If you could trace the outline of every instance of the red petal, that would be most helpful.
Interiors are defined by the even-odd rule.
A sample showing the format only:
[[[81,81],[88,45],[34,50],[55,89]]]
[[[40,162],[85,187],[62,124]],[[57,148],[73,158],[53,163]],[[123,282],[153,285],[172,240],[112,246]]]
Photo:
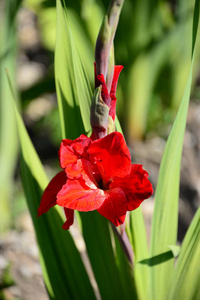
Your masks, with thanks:
[[[79,158],[83,157],[87,157],[87,153],[86,152],[89,145],[91,141],[87,136],[83,135],[80,136],[80,137],[74,140],[70,140],[66,139],[62,140],[60,148],[59,157],[60,155],[60,164],[63,169],[69,164],[76,163]]]
[[[64,184],[66,183],[67,179],[65,172],[61,171],[51,180],[44,192],[42,197],[40,205],[38,211],[38,216],[39,216],[44,213],[45,213],[52,207],[56,205],[56,197],[58,193],[61,189]]]
[[[70,164],[67,165],[65,169],[66,174],[69,179],[77,179],[81,177],[81,173],[83,172],[83,168],[82,161],[81,159],[78,159],[76,163]]]
[[[112,82],[110,94],[111,98],[116,95],[116,90],[118,82],[118,79],[121,72],[124,67],[121,65],[117,65],[119,66],[115,66],[114,69],[113,81]]]
[[[68,179],[78,179],[83,178],[87,186],[93,188],[93,187],[95,183],[95,189],[97,185],[98,187],[98,181],[101,180],[101,175],[98,170],[96,166],[94,165],[89,161],[85,159],[78,159],[76,164],[71,164],[66,167],[65,171]]]
[[[74,210],[70,209],[64,207],[65,217],[66,215],[67,221],[63,224],[62,228],[66,230],[68,230],[73,223],[74,221]]]
[[[123,66],[119,65],[120,66],[115,66],[114,71],[113,81],[112,82],[110,94],[111,100],[111,102],[109,114],[112,118],[114,120],[115,120],[116,110],[116,91],[118,80],[120,73],[123,68]]]
[[[115,226],[118,226],[124,223],[126,215],[127,209],[127,204],[126,197],[122,189],[118,188],[115,188],[105,192],[107,197],[106,198],[102,205],[97,211],[102,215],[112,222]]]
[[[57,204],[61,206],[76,210],[83,211],[91,211],[96,209],[100,207],[105,199],[105,192],[102,190],[97,188],[97,187],[93,182],[88,179],[87,184],[90,185],[90,188],[86,185],[84,180],[82,179],[76,180],[72,180],[68,179],[67,184],[64,185],[60,191],[57,196]]]
[[[109,114],[113,120],[114,121],[115,120],[116,112],[116,104],[117,100],[116,96],[113,95],[112,97],[111,104],[109,112]]]
[[[97,84],[96,87],[102,86],[101,95],[102,98],[105,104],[109,107],[110,107],[111,99],[109,94],[108,91],[106,84],[105,79],[103,74],[100,74],[97,76],[96,83]]]
[[[142,165],[134,164],[133,163],[131,172],[129,176],[120,181],[119,179],[114,180],[111,185],[112,187],[116,186],[120,186],[123,190],[125,192],[127,199],[127,206],[129,211],[133,210],[140,206],[140,205],[143,201],[151,196],[153,192],[152,186],[148,178],[148,174],[144,169],[143,171]]]
[[[95,134],[93,131],[90,137],[90,138],[92,141],[96,139]]]
[[[106,182],[111,181],[114,176],[121,177],[127,176],[131,170],[131,161],[130,154],[129,150],[121,133],[117,132],[114,132],[101,139],[96,140],[91,143],[88,149],[89,158],[91,162],[97,166],[101,175],[103,180]]]

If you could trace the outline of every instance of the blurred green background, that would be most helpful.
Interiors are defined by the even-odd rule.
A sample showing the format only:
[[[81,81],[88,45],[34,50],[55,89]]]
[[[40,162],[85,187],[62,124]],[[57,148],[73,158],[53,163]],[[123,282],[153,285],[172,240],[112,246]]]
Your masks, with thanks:
[[[18,158],[18,147],[16,127],[12,107],[12,100],[5,73],[5,68],[7,68],[13,83],[20,108],[30,135],[50,177],[55,173],[55,168],[58,168],[57,153],[61,139],[61,135],[55,90],[54,65],[54,49],[56,34],[56,0],[2,0],[0,6],[0,148],[0,231],[4,232],[15,224],[15,218],[26,207],[20,186],[17,166]],[[191,58],[192,22],[194,1],[182,0],[151,1],[147,0],[126,0],[123,7],[115,39],[115,58],[116,64],[121,64],[125,67],[120,76],[117,94],[117,113],[129,146],[135,141],[145,139],[151,136],[160,136],[166,139],[168,132],[168,125],[171,124],[177,111],[187,80]],[[94,72],[93,67],[95,43],[102,20],[109,2],[105,0],[74,0],[68,2],[69,19],[78,50],[93,89],[94,89]],[[193,92],[194,98],[199,98],[200,92],[198,84],[200,52],[198,51],[200,44],[198,40],[194,71]]]

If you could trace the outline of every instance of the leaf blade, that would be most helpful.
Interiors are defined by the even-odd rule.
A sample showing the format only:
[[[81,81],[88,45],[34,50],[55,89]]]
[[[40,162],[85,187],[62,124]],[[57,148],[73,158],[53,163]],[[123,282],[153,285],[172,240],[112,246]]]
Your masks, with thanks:
[[[151,245],[151,252],[150,250],[151,257],[164,253],[169,245],[175,245],[177,237],[178,211],[179,188],[180,174],[180,168],[182,149],[188,109],[192,79],[192,75],[194,56],[194,50],[196,39],[197,29],[196,31],[196,26],[193,26],[193,36],[192,59],[190,71],[182,100],[175,120],[167,142],[161,164],[159,175],[158,183],[155,196],[155,208],[153,218]],[[170,282],[173,277],[174,269],[174,257],[161,264],[150,268],[150,285],[151,299],[162,299],[166,297]],[[195,24],[198,21],[194,19]]]
[[[66,9],[65,1],[57,0],[57,24],[56,39],[55,62],[56,88],[57,91],[58,103],[60,113],[61,125],[63,138],[69,138],[73,139],[82,133],[87,133],[91,130],[90,121],[90,103],[92,96],[90,85],[83,67],[74,42]]]

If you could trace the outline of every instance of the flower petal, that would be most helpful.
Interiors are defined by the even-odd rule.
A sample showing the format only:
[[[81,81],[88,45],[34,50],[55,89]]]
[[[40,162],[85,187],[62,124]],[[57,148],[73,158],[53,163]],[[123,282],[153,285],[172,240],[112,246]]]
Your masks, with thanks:
[[[64,184],[66,183],[67,179],[66,175],[64,171],[61,171],[51,180],[44,192],[42,197],[40,205],[38,211],[38,216],[39,216],[44,213],[45,213],[52,207],[57,204],[56,202],[56,198],[57,194],[61,189]]]
[[[74,221],[74,210],[70,209],[64,207],[64,209],[65,215],[67,219],[65,223],[64,223],[62,227],[64,230],[68,230],[73,223]]]
[[[97,77],[97,84],[96,88],[97,87],[101,86],[102,88],[101,92],[101,96],[105,104],[109,107],[110,107],[111,99],[110,95],[109,95],[105,80],[104,76],[103,74],[99,74]]]
[[[70,164],[67,165],[65,169],[65,173],[66,173],[68,178],[71,179],[77,179],[81,177],[81,173],[83,172],[83,168],[82,161],[81,159],[78,159],[76,163]]]
[[[116,91],[118,80],[120,73],[123,68],[123,66],[119,65],[120,66],[115,66],[114,69],[114,74],[112,83],[110,92],[111,102],[109,114],[112,118],[114,120],[115,120],[116,110]]]
[[[125,178],[122,180],[117,179],[112,182],[111,187],[119,186],[122,188],[126,195],[127,199],[127,210],[131,211],[135,209],[140,206],[141,203],[152,195],[153,191],[152,185],[148,178],[148,173],[144,170],[143,169],[142,165],[137,164],[133,164],[132,167],[130,175]]]
[[[67,183],[64,185],[60,191],[57,196],[57,204],[61,206],[80,211],[91,211],[96,209],[100,207],[104,201],[105,199],[105,192],[102,190],[97,188],[95,184],[91,181],[90,182],[90,187],[87,186],[82,178],[78,179],[80,180],[72,180],[68,179]],[[89,183],[89,178],[88,181]]]
[[[124,223],[126,215],[127,209],[127,205],[126,196],[122,189],[118,188],[115,188],[104,192],[106,193],[106,199],[103,203],[101,207],[97,209],[98,212],[109,220],[116,226],[118,226]]]
[[[101,175],[98,170],[96,166],[92,164],[89,160],[83,159],[78,159],[77,162],[78,163],[70,164],[66,167],[65,171],[67,175],[68,179],[80,179],[80,178],[84,179],[86,185],[91,188],[95,188],[95,190],[98,186],[98,181],[102,180],[101,179]]]
[[[76,163],[77,161],[77,159],[79,159],[83,157],[87,158],[87,149],[91,141],[88,137],[82,134],[80,137],[74,140],[72,140],[66,139],[62,140],[59,153],[60,160],[60,164],[63,169],[69,164]]]
[[[97,166],[101,174],[104,181],[111,181],[113,176],[122,177],[127,176],[131,170],[131,159],[129,150],[121,133],[117,132],[114,132],[101,139],[96,140],[91,143],[88,149],[89,158],[91,162]]]
[[[118,83],[118,79],[121,72],[124,67],[122,65],[118,65],[114,67],[114,72],[111,88],[111,92],[110,90],[111,99],[114,95],[115,97],[117,85]]]
[[[110,105],[111,99],[109,94],[108,91],[104,76],[105,75],[101,74],[97,75],[96,64],[97,63],[94,63],[95,79],[95,89],[100,86],[102,86],[102,88],[101,95],[103,100],[108,107],[110,107]]]

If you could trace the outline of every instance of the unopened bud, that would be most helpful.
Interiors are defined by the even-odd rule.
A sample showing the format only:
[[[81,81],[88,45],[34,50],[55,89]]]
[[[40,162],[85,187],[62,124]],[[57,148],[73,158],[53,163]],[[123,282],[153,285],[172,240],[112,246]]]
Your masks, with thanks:
[[[103,74],[106,81],[107,83],[107,76],[110,59],[114,59],[114,55],[113,57],[111,53],[110,54],[115,34],[119,19],[119,17],[124,0],[112,0],[108,10],[107,14],[104,19],[97,39],[95,53],[95,58],[97,70],[97,75],[102,74]]]
[[[109,107],[106,105],[101,97],[101,86],[96,88],[94,94],[91,105],[91,111],[90,115],[91,121],[91,125],[93,129],[93,134],[94,132],[95,136],[96,139],[101,138],[107,135],[108,118],[109,114]]]

